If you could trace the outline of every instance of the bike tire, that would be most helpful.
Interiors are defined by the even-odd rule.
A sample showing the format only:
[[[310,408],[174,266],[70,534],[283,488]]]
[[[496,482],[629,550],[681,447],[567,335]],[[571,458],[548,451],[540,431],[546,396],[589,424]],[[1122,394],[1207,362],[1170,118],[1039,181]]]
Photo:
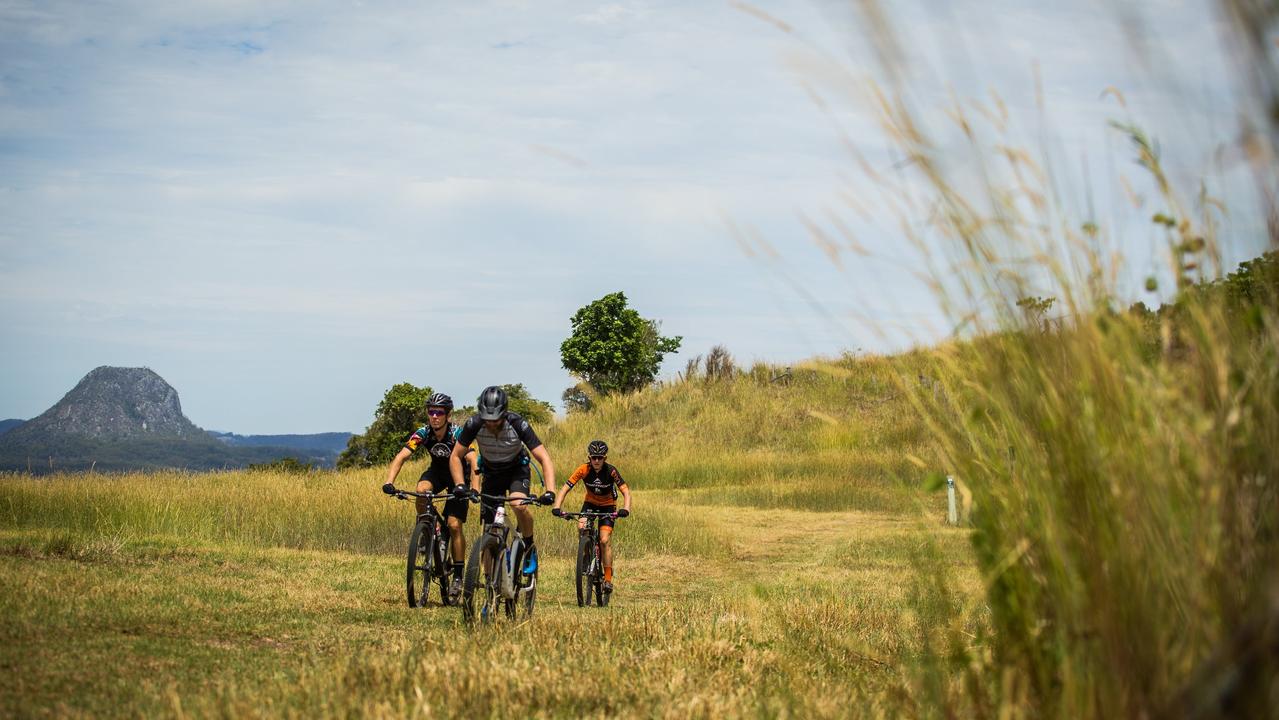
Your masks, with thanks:
[[[594,548],[594,554],[591,577],[592,585],[592,589],[594,593],[596,605],[601,608],[607,606],[608,598],[603,589],[603,584],[604,580],[602,550],[597,543]]]
[[[492,574],[486,574],[483,570],[483,558],[487,553],[492,559],[492,573],[497,573],[499,559],[497,555],[501,546],[500,539],[486,532],[473,546],[465,571],[461,603],[464,619],[467,624],[474,624],[478,618],[483,623],[493,622],[496,606],[496,591],[494,587]]]
[[[523,618],[527,620],[533,617],[535,606],[539,569],[531,575],[532,585],[524,589],[517,597],[520,607],[517,607],[517,611],[522,610]],[[525,574],[526,579],[531,577]]]
[[[447,533],[439,533],[437,537],[435,554],[436,578],[438,582],[440,599],[442,606],[450,606],[456,603],[456,599],[449,596],[449,586],[451,581],[450,562],[452,557],[448,542],[444,539]]]
[[[576,567],[576,580],[577,602],[579,607],[584,607],[590,603],[591,595],[589,572],[590,560],[592,556],[592,539],[583,533],[579,540]]]
[[[540,567],[532,573],[526,573],[522,570],[525,558],[521,558],[518,566],[520,570],[515,580],[516,590],[516,597],[511,603],[513,612],[510,617],[517,620],[526,620],[531,619],[534,611],[536,596],[537,583],[540,571]]]
[[[524,551],[522,547],[519,556],[515,558],[515,577],[511,577],[511,582],[516,591],[515,597],[510,599],[499,597],[499,601],[502,606],[507,620],[516,620],[517,600],[519,593],[519,584],[523,578],[522,567],[524,560]],[[504,575],[507,571],[507,559],[506,552],[515,552],[510,548],[506,548],[504,552],[499,552],[499,556],[502,566],[499,572]],[[497,584],[502,582],[500,574]]]
[[[434,528],[426,521],[419,521],[415,525],[410,537],[406,565],[406,591],[409,608],[425,607],[433,572],[433,553],[432,549]]]

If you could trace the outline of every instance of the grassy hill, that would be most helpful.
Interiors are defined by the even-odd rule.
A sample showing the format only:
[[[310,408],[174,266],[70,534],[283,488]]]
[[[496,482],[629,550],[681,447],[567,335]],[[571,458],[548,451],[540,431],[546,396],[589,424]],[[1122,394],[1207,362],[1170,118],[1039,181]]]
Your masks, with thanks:
[[[811,364],[779,383],[762,366],[732,382],[690,381],[601,402],[596,410],[542,429],[562,477],[573,468],[591,437],[605,437],[636,492],[635,516],[619,523],[616,602],[609,610],[578,610],[571,598],[573,527],[539,510],[536,531],[546,559],[537,619],[523,627],[466,631],[455,608],[408,609],[403,599],[403,560],[412,507],[380,494],[384,469],[294,475],[240,471],[198,474],[170,471],[116,475],[57,474],[40,479],[12,476],[0,482],[0,575],[20,589],[2,600],[0,627],[8,641],[0,657],[6,668],[0,712],[11,715],[41,707],[56,714],[131,715],[406,715],[425,710],[439,714],[581,716],[626,713],[644,716],[779,713],[841,717],[857,707],[897,708],[892,693],[904,691],[897,667],[922,649],[914,563],[923,542],[938,561],[960,573],[975,600],[977,583],[963,530],[945,528],[940,500],[919,495],[919,471],[892,448],[921,449],[921,427],[889,376],[892,359],[849,359]],[[974,601],[971,622],[984,622]],[[585,683],[579,667],[595,668]]]

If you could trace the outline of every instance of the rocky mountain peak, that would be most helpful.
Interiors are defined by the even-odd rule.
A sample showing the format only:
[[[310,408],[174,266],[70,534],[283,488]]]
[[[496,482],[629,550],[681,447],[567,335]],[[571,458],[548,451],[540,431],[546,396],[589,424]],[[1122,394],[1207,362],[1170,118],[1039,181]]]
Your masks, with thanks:
[[[203,437],[203,432],[183,415],[177,391],[156,373],[148,368],[130,368],[102,366],[91,371],[53,407],[13,431],[17,433],[62,434],[104,439],[127,439],[147,437]]]

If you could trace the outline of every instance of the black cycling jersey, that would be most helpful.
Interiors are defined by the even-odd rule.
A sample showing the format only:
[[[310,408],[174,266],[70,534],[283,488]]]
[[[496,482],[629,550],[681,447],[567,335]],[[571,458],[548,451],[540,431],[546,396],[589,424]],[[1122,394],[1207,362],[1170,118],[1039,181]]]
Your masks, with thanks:
[[[496,434],[489,431],[478,415],[473,416],[464,423],[457,438],[457,442],[469,445],[474,441],[477,445],[485,467],[500,470],[520,465],[525,462],[524,453],[525,446],[530,451],[542,445],[542,443],[526,420],[515,412],[507,411],[504,417],[505,421]]]
[[[431,458],[431,464],[428,471],[440,478],[449,478],[450,474],[449,458],[457,442],[461,429],[455,424],[450,422],[442,429],[443,439],[437,438],[435,433],[428,425],[421,427],[409,436],[405,443],[404,447],[414,452],[421,447],[426,447]],[[469,475],[469,463],[463,462],[464,475]],[[436,488],[437,492],[445,488]]]

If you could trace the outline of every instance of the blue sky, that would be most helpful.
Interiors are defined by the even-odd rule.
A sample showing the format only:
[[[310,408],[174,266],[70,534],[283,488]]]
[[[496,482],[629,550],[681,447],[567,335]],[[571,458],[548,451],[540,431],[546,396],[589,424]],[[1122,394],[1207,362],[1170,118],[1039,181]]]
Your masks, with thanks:
[[[841,132],[881,171],[893,163],[863,88],[879,78],[866,19],[841,3],[525,2],[0,2],[0,378],[0,417],[32,417],[54,403],[89,370],[101,364],[152,367],[179,390],[187,416],[202,427],[246,433],[360,431],[386,388],[401,381],[428,384],[468,403],[487,383],[522,382],[551,402],[571,383],[557,353],[576,308],[617,289],[685,343],[665,371],[721,342],[742,361],[786,362],[848,350],[885,351],[946,336],[951,326],[909,269],[914,261],[889,221],[854,217],[840,193],[854,193],[876,212],[874,193],[841,143]],[[919,107],[944,104],[948,93],[1003,96],[1022,134],[1065,159],[1066,186],[1113,198],[1115,169],[1131,166],[1129,151],[1104,123],[1121,112],[1101,91],[1121,87],[1130,113],[1170,139],[1170,165],[1187,178],[1199,177],[1235,123],[1216,19],[1201,3],[1145,2],[1139,23],[1156,41],[1144,56],[1124,30],[1125,14],[1104,3],[1005,2],[895,3]],[[1150,230],[1112,211],[1134,277],[1159,264]],[[839,251],[833,262],[806,230],[804,218],[828,227],[831,215],[844,217],[870,255]],[[1041,74],[1050,122],[1035,121],[1034,68]],[[757,233],[771,249],[744,250],[731,227]],[[1233,220],[1247,233],[1247,207]]]

